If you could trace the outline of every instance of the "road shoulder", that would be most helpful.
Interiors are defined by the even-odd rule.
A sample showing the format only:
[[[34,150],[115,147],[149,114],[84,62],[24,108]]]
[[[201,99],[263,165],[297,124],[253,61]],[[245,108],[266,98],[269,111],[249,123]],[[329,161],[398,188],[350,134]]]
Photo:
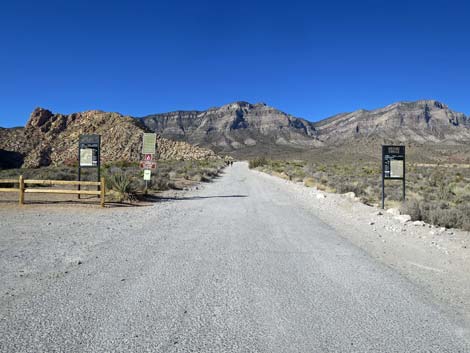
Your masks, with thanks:
[[[357,201],[350,194],[343,195],[324,192],[268,174],[251,170],[255,174],[276,184],[321,220],[338,231],[340,235],[368,253],[372,257],[384,264],[396,270],[412,282],[418,285],[436,301],[443,304],[461,321],[463,326],[469,327],[470,319],[470,283],[468,279],[468,269],[470,269],[470,233],[453,229],[445,230],[428,225],[418,225],[411,222],[406,222],[394,215],[374,207],[368,206]],[[469,331],[466,336],[470,338]]]

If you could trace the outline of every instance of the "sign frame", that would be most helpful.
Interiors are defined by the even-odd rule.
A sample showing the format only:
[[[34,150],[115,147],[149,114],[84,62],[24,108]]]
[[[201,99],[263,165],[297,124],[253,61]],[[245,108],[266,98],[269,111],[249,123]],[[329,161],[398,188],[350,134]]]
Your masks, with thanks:
[[[101,135],[95,134],[85,134],[79,136],[78,151],[78,181],[81,181],[81,168],[97,168],[97,181],[100,182],[101,162]],[[91,166],[88,160],[87,164],[82,164],[82,150],[92,150],[86,153],[91,153]],[[78,185],[78,190],[80,190],[80,185]],[[98,190],[100,190],[100,186],[98,186]],[[78,198],[80,198],[80,194],[78,194]]]
[[[403,145],[382,145],[382,209],[384,209],[385,203],[385,180],[402,180],[402,198],[404,202],[406,198],[406,147]],[[403,169],[396,174],[394,172],[394,165]]]
[[[155,155],[156,149],[156,133],[143,133],[142,144],[142,154],[147,155],[147,154],[154,155]]]

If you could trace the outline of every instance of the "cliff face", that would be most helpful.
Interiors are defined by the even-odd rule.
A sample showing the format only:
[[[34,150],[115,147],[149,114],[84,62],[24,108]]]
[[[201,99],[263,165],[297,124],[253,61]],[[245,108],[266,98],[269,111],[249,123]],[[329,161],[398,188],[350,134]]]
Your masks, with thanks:
[[[141,155],[142,133],[149,130],[137,120],[127,116],[123,116],[117,113],[110,113],[99,111],[90,111],[68,115],[54,114],[46,109],[38,108],[32,112],[29,120],[24,128],[6,129],[0,129],[0,151],[5,155],[13,153],[17,156],[21,156],[24,167],[34,167],[63,164],[74,164],[77,160],[79,135],[84,134],[100,134],[102,138],[101,152],[102,162],[123,160],[132,161],[140,161]],[[157,151],[160,159],[197,159],[216,158],[215,152],[209,150],[193,146],[183,142],[170,141],[158,136],[157,143]]]
[[[470,141],[470,121],[464,114],[453,111],[446,105],[434,100],[423,100],[414,102],[398,102],[377,110],[360,110],[350,113],[340,114],[316,123],[315,127],[321,140],[328,144],[339,144],[356,139],[422,143],[460,143]]]
[[[228,151],[261,144],[271,144],[301,146],[317,146],[322,144],[316,138],[317,134],[312,123],[302,119],[294,117],[262,103],[252,104],[245,102],[235,102],[218,108],[211,108],[205,111],[179,111],[161,114],[150,115],[139,119],[146,127],[168,138],[182,140],[195,144],[209,147],[224,151]]]
[[[343,144],[355,139],[363,142],[428,143],[460,143],[470,141],[470,120],[464,114],[455,112],[444,104],[433,100],[423,100],[415,102],[399,102],[377,110],[360,110],[350,113],[344,113],[313,123],[284,113],[264,104],[252,104],[244,102],[236,102],[217,108],[212,108],[205,111],[179,111],[168,113],[151,115],[138,119],[149,129],[170,138],[181,140],[227,152],[259,145],[271,145],[307,148]]]

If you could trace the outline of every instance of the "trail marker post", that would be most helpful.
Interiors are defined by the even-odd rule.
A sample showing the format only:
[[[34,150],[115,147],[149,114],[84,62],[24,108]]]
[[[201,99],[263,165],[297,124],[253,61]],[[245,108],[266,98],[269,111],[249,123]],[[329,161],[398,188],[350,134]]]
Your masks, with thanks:
[[[406,184],[405,179],[405,146],[401,145],[382,145],[382,209],[384,209],[385,201],[385,180],[402,180],[402,196],[404,202],[405,200],[405,188]]]

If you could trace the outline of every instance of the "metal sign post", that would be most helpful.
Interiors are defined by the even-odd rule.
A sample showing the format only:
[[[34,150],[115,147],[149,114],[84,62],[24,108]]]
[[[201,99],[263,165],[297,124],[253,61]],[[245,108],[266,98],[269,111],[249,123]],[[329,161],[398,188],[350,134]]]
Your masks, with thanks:
[[[79,140],[79,144],[78,157],[79,161],[78,166],[78,181],[81,181],[81,168],[97,168],[97,181],[100,182],[100,151],[101,135],[80,135]],[[80,185],[78,185],[78,190],[80,190]],[[100,186],[98,186],[98,190],[100,190]],[[78,198],[80,198],[80,194],[78,194]]]
[[[151,180],[151,170],[154,170],[156,167],[156,163],[154,159],[156,151],[156,133],[143,133],[142,153],[144,156],[143,160],[140,162],[140,166],[144,171],[145,190],[147,191],[148,181]]]
[[[405,146],[399,145],[382,145],[382,209],[384,209],[385,199],[385,180],[402,180],[402,186],[403,188],[402,193],[403,201],[405,201]]]

